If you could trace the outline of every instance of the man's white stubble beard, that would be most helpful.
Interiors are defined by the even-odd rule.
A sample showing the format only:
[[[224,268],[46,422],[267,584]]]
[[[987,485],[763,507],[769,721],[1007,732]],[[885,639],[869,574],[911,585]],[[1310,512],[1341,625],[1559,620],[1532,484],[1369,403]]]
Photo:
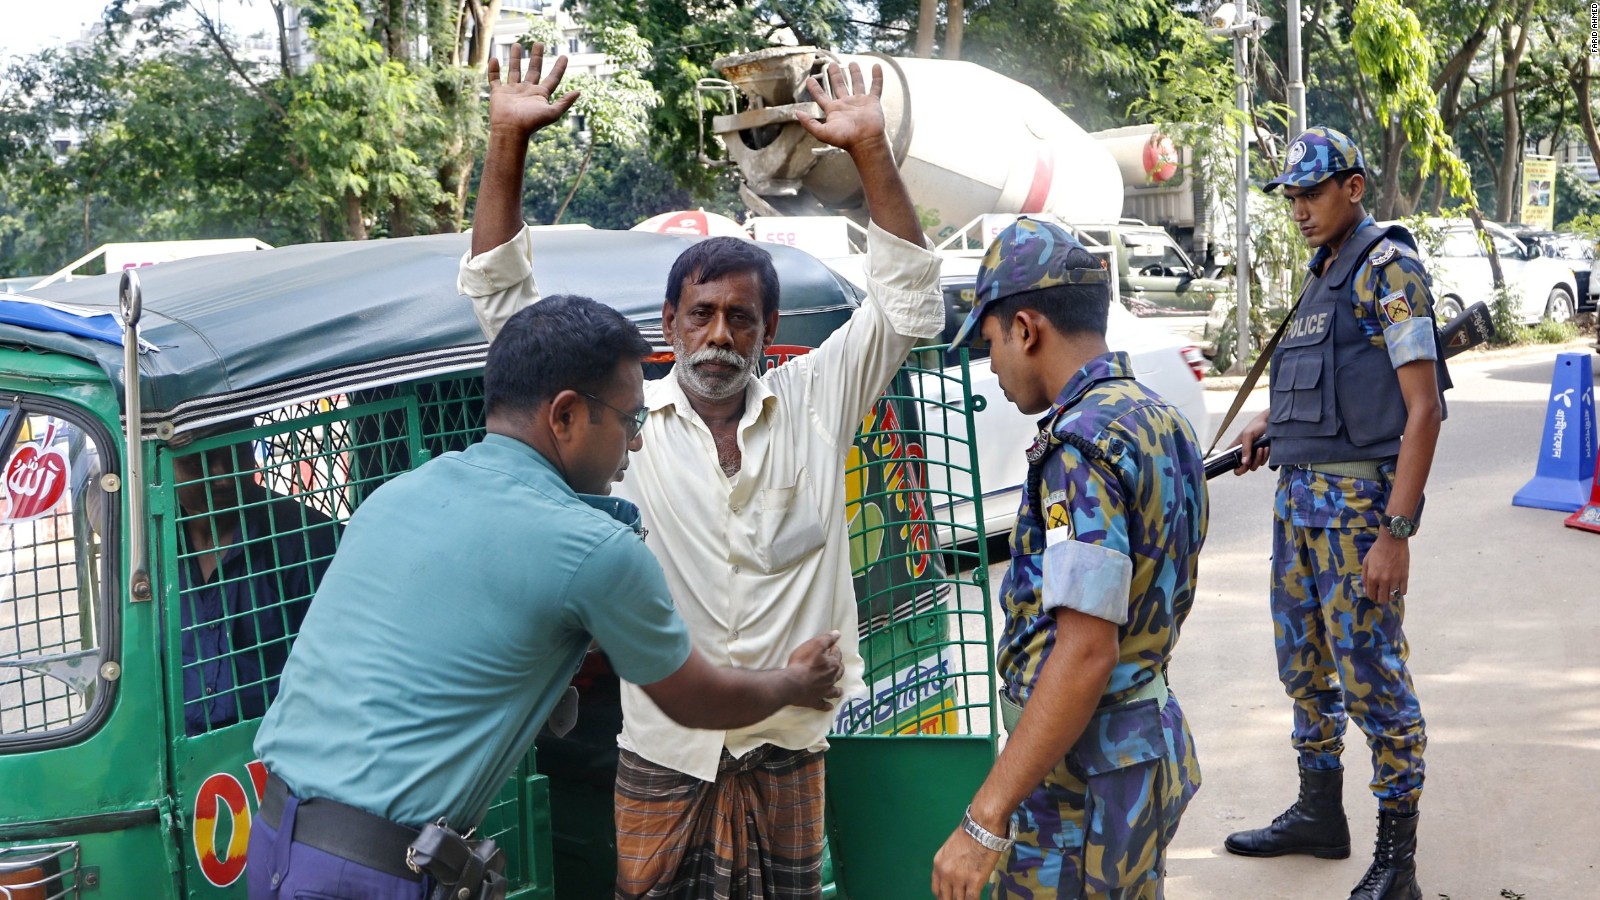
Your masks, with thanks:
[[[680,340],[674,340],[673,346],[677,362],[675,368],[679,382],[687,392],[707,400],[716,401],[724,400],[743,392],[762,358],[763,350],[759,345],[750,357],[743,357],[733,351],[708,347],[691,354],[687,352]],[[709,375],[699,370],[698,366],[704,363],[716,363],[741,368],[736,372],[725,376]]]

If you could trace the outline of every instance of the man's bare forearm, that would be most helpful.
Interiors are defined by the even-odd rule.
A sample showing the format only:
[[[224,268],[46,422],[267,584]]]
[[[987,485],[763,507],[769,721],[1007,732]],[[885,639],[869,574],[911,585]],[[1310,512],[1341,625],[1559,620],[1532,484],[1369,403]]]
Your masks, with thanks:
[[[1099,702],[1118,657],[1117,626],[1103,620],[1065,609],[1057,611],[1057,644],[1047,658],[1018,725],[971,804],[973,818],[993,833],[1005,834],[1004,824],[1021,802],[1053,770],[1080,739]]]
[[[521,200],[529,136],[511,128],[491,130],[474,216],[471,252],[474,257],[510,241],[523,227]]]
[[[918,246],[925,246],[925,238],[914,206],[898,170],[886,135],[880,135],[873,140],[860,142],[850,153],[861,181],[872,221],[885,231]]]
[[[1407,411],[1407,420],[1396,464],[1396,470],[1386,504],[1387,514],[1415,518],[1430,473],[1442,419],[1434,363],[1429,360],[1416,360],[1397,370]]]

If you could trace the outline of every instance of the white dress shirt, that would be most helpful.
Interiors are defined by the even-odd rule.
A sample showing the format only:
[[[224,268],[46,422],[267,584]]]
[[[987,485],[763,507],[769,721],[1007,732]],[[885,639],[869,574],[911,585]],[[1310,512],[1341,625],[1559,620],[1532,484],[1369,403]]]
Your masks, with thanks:
[[[674,374],[644,386],[648,414],[642,444],[615,493],[639,505],[653,549],[696,646],[713,664],[755,669],[783,667],[799,643],[830,630],[839,630],[845,673],[840,685],[847,697],[864,692],[845,512],[845,460],[860,423],[919,338],[938,336],[943,324],[938,255],[871,226],[868,239],[867,299],[849,321],[808,354],[796,357],[749,384],[737,434],[743,462],[734,478],[723,473],[711,431],[691,407]],[[659,765],[714,782],[724,746],[736,758],[765,743],[795,749],[823,749],[834,715],[825,711],[788,707],[756,725],[726,732],[685,728],[670,720],[638,686],[623,683],[624,726],[618,744]],[[480,321],[491,337],[513,312],[537,300],[527,229],[506,244],[463,263],[458,289],[472,298]]]

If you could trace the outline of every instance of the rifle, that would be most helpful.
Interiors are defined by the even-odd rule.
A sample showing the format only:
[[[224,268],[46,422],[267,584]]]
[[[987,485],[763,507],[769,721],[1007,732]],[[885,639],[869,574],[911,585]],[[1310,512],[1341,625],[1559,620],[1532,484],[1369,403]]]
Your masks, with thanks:
[[[1444,358],[1449,359],[1470,348],[1491,341],[1496,333],[1488,307],[1481,300],[1467,308],[1440,331]],[[1205,458],[1204,463],[1205,479],[1210,480],[1224,473],[1236,470],[1242,463],[1245,457],[1244,447],[1236,445]],[[1264,438],[1254,447],[1265,447],[1270,443]]]

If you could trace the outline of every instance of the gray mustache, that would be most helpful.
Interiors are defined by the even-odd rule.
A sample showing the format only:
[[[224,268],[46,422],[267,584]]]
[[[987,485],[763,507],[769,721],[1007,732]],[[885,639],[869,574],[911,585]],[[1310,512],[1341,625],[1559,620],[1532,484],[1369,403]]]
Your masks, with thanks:
[[[744,368],[749,366],[749,360],[732,351],[719,348],[707,347],[690,355],[683,361],[692,367],[706,362]]]

